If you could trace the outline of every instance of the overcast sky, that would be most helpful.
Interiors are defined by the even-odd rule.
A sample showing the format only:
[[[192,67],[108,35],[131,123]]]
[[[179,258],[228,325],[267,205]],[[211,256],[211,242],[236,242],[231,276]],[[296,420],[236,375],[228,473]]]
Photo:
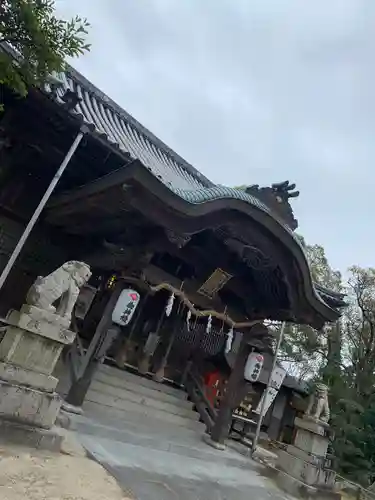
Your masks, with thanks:
[[[300,226],[299,230],[309,242],[323,244],[333,266],[343,271],[350,265],[375,266],[375,227],[374,223],[375,189],[375,0],[79,0],[57,0],[58,10],[64,17],[79,14],[87,17],[91,24],[90,35],[91,53],[72,63],[77,69],[183,157],[215,182],[231,186],[256,183],[267,185],[288,179],[296,183],[302,195],[293,203]]]

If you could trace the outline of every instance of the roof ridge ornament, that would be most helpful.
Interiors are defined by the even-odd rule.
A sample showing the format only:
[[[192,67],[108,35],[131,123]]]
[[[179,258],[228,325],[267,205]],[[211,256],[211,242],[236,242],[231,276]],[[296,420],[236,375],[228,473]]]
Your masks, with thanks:
[[[296,185],[295,183],[291,183],[287,180],[280,183],[275,183],[268,187],[264,187],[260,188],[259,185],[254,185],[248,186],[245,190],[246,193],[256,197],[262,202],[269,207],[270,210],[287,224],[293,231],[297,229],[298,225],[298,221],[294,216],[293,210],[290,204],[290,199],[299,197],[300,191],[295,191]]]

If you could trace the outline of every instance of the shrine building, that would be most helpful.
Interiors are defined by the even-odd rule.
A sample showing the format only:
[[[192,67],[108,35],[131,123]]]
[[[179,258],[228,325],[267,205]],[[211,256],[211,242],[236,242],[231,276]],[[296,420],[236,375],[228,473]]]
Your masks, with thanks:
[[[323,288],[313,281],[302,243],[297,233],[298,222],[291,205],[299,193],[294,185],[286,181],[261,188],[252,178],[247,188],[239,189],[217,185],[182,158],[74,69],[69,67],[65,73],[51,79],[43,89],[31,89],[26,99],[19,99],[3,88],[5,110],[0,119],[0,267],[4,266],[59,166],[79,134],[83,136],[0,293],[0,314],[4,317],[9,309],[19,308],[27,290],[37,276],[44,276],[67,260],[79,260],[90,264],[93,274],[77,305],[74,327],[78,333],[76,342],[62,360],[69,376],[69,387],[64,394],[68,402],[98,415],[108,412],[123,419],[132,414],[208,431],[216,441],[222,441],[227,436],[230,416],[250,388],[243,375],[246,361],[251,351],[273,354],[273,337],[262,321],[269,320],[310,325],[317,329],[337,320],[344,303],[342,295]],[[112,324],[111,313],[122,290],[140,294],[132,319],[124,326]],[[222,390],[215,393],[219,400],[212,401],[206,381],[213,372],[219,373]],[[141,406],[137,394],[149,396],[149,407]],[[154,394],[162,395],[159,402]]]

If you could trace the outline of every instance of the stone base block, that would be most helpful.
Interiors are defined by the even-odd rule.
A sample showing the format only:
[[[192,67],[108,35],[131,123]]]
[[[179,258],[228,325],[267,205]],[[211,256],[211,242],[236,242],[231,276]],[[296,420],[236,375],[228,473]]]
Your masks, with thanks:
[[[288,445],[285,450],[292,455],[301,459],[302,460],[321,467],[326,468],[330,468],[332,465],[332,459],[323,456],[319,456],[312,454],[300,449],[293,445]]]
[[[0,443],[7,444],[11,444],[28,447],[46,450],[56,452],[60,452],[64,437],[60,430],[53,427],[50,429],[45,429],[37,428],[15,422],[0,419]]]
[[[278,486],[284,491],[296,498],[310,500],[341,500],[342,498],[341,494],[336,491],[313,487],[302,482],[282,471],[275,469],[272,474]]]
[[[4,337],[0,344],[0,359],[1,361],[25,368],[25,369],[41,373],[47,375],[51,374],[55,366],[63,348],[63,344],[14,326],[8,326]]]
[[[297,430],[294,441],[294,445],[298,448],[309,453],[320,456],[324,456],[326,455],[329,443],[329,438],[326,434],[327,428],[324,427],[317,423],[302,419],[295,419],[301,422],[295,422]]]
[[[300,481],[310,486],[329,488],[333,488],[334,486],[336,474],[333,470],[325,468],[319,465],[306,461],[283,450],[279,450],[278,454],[279,458],[277,462],[277,468],[279,469]]]
[[[23,305],[20,311],[11,311],[7,316],[7,321],[9,325],[6,330],[5,334],[0,343],[0,361],[24,368],[24,369],[37,372],[48,376],[51,375],[64,346],[71,344],[74,340],[76,334],[67,328],[68,323],[67,320],[59,316],[32,306],[27,305]]]
[[[55,314],[55,321],[51,322],[49,317],[47,321],[44,316],[47,312],[31,306],[23,306],[20,311],[12,311],[6,318],[9,324],[11,325],[30,332],[50,339],[63,344],[70,344],[74,341],[75,333],[61,324],[61,318]],[[32,308],[32,313],[23,311],[29,311],[25,308]],[[37,310],[38,314],[35,313]]]
[[[31,388],[10,383],[0,379],[0,418],[46,429],[51,428],[54,424],[62,402],[61,397],[55,393],[48,393]]]
[[[46,375],[32,371],[7,363],[0,362],[0,379],[8,382],[12,384],[21,385],[48,392],[54,392],[58,383],[58,379],[50,375]]]
[[[296,428],[303,429],[322,436],[329,436],[332,432],[331,428],[330,428],[329,424],[320,421],[316,421],[309,418],[303,418],[295,417],[294,424]]]

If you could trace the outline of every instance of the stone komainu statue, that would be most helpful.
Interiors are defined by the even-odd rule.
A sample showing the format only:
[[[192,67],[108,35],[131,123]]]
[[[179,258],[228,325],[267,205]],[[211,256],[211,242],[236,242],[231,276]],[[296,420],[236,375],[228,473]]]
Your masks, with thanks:
[[[92,274],[90,268],[86,263],[72,260],[65,263],[46,277],[38,277],[27,293],[26,300],[27,304],[31,305],[58,315],[70,321],[74,306],[79,294],[81,288],[90,278]],[[52,305],[59,299],[61,300],[56,308]]]
[[[309,418],[315,421],[320,422],[328,423],[330,416],[330,412],[328,400],[328,387],[323,384],[317,384],[314,391],[311,395],[309,401],[308,407],[305,413],[305,417]]]

